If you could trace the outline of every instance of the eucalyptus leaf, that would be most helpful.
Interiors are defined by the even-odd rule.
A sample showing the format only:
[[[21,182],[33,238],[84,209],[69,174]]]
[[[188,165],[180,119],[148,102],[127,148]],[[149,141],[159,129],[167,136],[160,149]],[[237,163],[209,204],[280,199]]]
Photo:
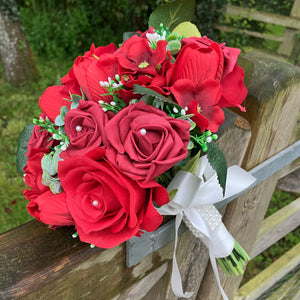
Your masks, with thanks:
[[[44,170],[46,171],[52,176],[56,174],[56,172],[57,171],[53,170],[52,165],[52,156],[47,154],[45,154],[41,161],[41,165],[44,172]]]
[[[168,27],[170,31],[171,31],[182,22],[190,21],[193,19],[195,7],[195,0],[176,0],[163,5],[158,7],[154,10],[150,16],[149,21],[149,27],[154,27],[152,28],[158,29],[161,23],[163,22],[164,27]]]
[[[53,194],[58,194],[62,192],[62,190],[61,183],[58,181],[53,181],[50,185],[49,187]]]
[[[18,172],[22,172],[27,163],[27,159],[26,154],[28,150],[28,146],[27,148],[28,143],[33,131],[33,129],[35,125],[31,124],[29,124],[25,126],[22,132],[21,132],[19,136],[17,149],[16,158],[16,167]]]
[[[51,182],[52,184],[53,179],[51,175],[45,170],[44,169],[42,176],[42,184],[46,186],[50,186]]]
[[[207,152],[207,157],[209,162],[212,167],[216,172],[219,183],[222,188],[223,192],[223,195],[225,195],[225,191],[227,175],[227,163],[224,155],[220,148],[213,142],[211,142],[206,144],[208,149]]]
[[[57,174],[58,166],[58,162],[62,160],[63,159],[59,156],[62,151],[61,149],[57,149],[52,158],[52,168]]]
[[[71,103],[70,109],[76,109],[79,105],[79,103],[72,102],[72,105]]]
[[[64,126],[65,123],[64,122],[61,115],[58,115],[55,120],[55,125],[60,126]]]
[[[173,40],[169,42],[168,41],[167,50],[169,50],[171,54],[171,55],[175,55],[180,51],[181,47],[181,42],[178,40]]]
[[[68,108],[66,106],[62,106],[60,112],[60,114],[62,118],[63,121],[64,119],[64,118],[67,112],[68,112]]]

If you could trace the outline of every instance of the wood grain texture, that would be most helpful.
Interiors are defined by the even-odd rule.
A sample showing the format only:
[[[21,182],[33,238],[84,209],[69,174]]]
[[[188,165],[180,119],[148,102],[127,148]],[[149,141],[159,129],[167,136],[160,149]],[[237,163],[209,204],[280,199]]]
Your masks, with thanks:
[[[257,239],[250,255],[251,259],[258,255],[262,252],[267,249],[276,242],[290,232],[300,226],[300,197],[267,218],[263,221],[258,233]]]
[[[270,288],[278,281],[300,264],[300,245],[299,243],[264,270],[240,288],[234,300],[255,300]]]
[[[266,300],[299,300],[300,298],[300,267],[291,278],[285,282],[274,292],[268,297],[267,296]]]
[[[251,169],[293,143],[295,137],[296,125],[300,107],[299,95],[300,91],[300,68],[284,63],[260,53],[252,52],[244,56],[254,63],[254,72],[248,88],[249,93],[246,102],[246,107],[247,111],[245,117],[250,123],[252,133],[250,143],[245,155],[242,166],[247,170]],[[277,181],[280,176],[280,172],[278,172],[261,183],[248,192],[229,204],[223,220],[227,228],[248,253],[251,253],[253,247],[260,227]],[[214,276],[211,269],[208,267],[199,291],[197,299],[214,300],[221,300],[222,298],[216,286]],[[231,300],[241,281],[241,277],[233,277],[226,278],[222,275],[221,282],[230,300]]]

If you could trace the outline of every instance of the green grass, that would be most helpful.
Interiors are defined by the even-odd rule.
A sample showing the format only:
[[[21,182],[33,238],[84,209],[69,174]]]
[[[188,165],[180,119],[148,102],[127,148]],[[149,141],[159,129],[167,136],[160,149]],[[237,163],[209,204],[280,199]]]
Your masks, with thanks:
[[[22,174],[17,173],[16,169],[15,156],[17,145],[18,137],[25,125],[31,123],[33,118],[40,114],[40,109],[38,103],[39,98],[47,86],[54,84],[58,76],[62,76],[66,74],[72,65],[72,60],[66,61],[60,61],[56,60],[50,61],[39,60],[38,63],[41,75],[40,81],[33,84],[31,87],[25,86],[18,88],[11,86],[5,81],[3,73],[2,66],[0,66],[0,139],[0,197],[1,201],[0,210],[0,233],[8,230],[26,222],[32,219],[26,209],[27,201],[23,196],[23,190],[25,187]]]

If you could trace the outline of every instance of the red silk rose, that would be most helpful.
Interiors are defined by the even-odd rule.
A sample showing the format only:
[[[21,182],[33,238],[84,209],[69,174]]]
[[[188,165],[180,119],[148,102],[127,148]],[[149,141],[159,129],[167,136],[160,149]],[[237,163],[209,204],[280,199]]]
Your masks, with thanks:
[[[89,101],[93,101],[97,102],[101,100],[108,102],[111,100],[107,97],[102,95],[107,93],[106,89],[100,86],[100,81],[107,81],[109,76],[113,79],[115,75],[119,73],[119,64],[117,59],[114,54],[108,53],[103,53],[100,57],[96,58],[94,56],[86,57],[77,57],[74,63],[73,67],[74,73],[85,95]]]
[[[147,181],[153,179],[169,169],[179,161],[185,158],[188,152],[187,147],[190,135],[189,134],[190,124],[186,121],[170,117],[164,112],[150,105],[147,105],[142,101],[135,104],[131,104],[123,109],[110,120],[105,127],[107,140],[106,151],[107,158],[121,171],[133,179]]]
[[[43,130],[43,128],[37,125],[35,125],[31,136],[29,140],[27,145],[28,151],[26,155],[28,158],[30,155],[31,149],[35,148],[36,149],[51,147],[53,147],[52,148],[58,144],[57,140],[51,139],[51,135],[47,130]],[[45,120],[46,115],[42,114],[38,117]]]
[[[34,199],[30,201],[30,202],[27,206],[29,213],[38,220],[44,223],[55,227],[62,226],[69,226],[74,225],[74,221],[70,214],[66,204],[66,196],[64,192],[58,194],[54,194],[49,190]]]
[[[89,101],[79,100],[79,106],[75,109],[70,110],[65,116],[65,131],[70,140],[70,144],[65,152],[64,150],[60,155],[63,159],[76,155],[82,155],[88,152],[94,148],[98,147],[103,144],[105,137],[104,127],[108,120],[108,116],[104,112],[101,106],[97,102]]]
[[[42,111],[52,122],[54,122],[56,117],[60,114],[60,110],[62,106],[66,106],[69,109],[71,105],[71,101],[65,99],[70,99],[70,92],[73,93],[71,92],[73,91],[68,91],[64,85],[60,85],[62,86],[52,86],[48,87],[40,98],[39,100],[39,104]]]
[[[162,216],[154,209],[153,201],[156,201],[160,205],[168,203],[169,199],[167,191],[155,181],[150,182],[146,185],[131,180],[118,171],[105,157],[105,150],[102,148],[97,148],[86,154],[80,157],[72,157],[66,160],[59,162],[58,174],[62,184],[63,188],[67,195],[67,204],[71,214],[74,219],[77,231],[81,240],[103,248],[110,248],[118,245],[139,233],[140,229],[144,229],[148,231],[153,231],[159,226],[162,221]]]
[[[58,194],[54,194],[50,191],[49,187],[42,184],[42,177],[43,171],[41,167],[41,161],[45,153],[49,152],[49,148],[40,148],[38,149],[32,148],[30,152],[26,167],[24,168],[25,174],[25,183],[32,189],[28,190],[24,190],[24,197],[31,202],[26,206],[30,214],[38,220],[46,224],[54,226],[66,226],[75,225],[66,205],[65,195],[64,192]]]

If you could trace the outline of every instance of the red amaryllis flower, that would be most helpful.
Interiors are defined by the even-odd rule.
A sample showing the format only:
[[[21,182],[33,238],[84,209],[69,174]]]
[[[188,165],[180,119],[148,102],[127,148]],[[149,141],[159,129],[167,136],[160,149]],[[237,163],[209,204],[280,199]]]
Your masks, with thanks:
[[[145,74],[153,76],[157,76],[156,66],[160,65],[166,60],[167,52],[166,48],[167,44],[167,41],[158,41],[156,49],[154,50],[149,46],[148,41],[135,35],[125,41],[124,43],[116,53],[121,67],[123,69],[121,73],[134,73]]]
[[[185,79],[181,79],[176,81],[174,85],[171,87],[171,91],[180,106],[184,107],[188,107],[188,113],[195,115],[191,118],[203,132],[206,129],[216,132],[218,128],[224,121],[224,113],[218,105],[219,100],[221,95],[222,89],[220,85],[217,81],[211,80],[207,80],[202,83],[200,83],[196,86],[191,80]]]

